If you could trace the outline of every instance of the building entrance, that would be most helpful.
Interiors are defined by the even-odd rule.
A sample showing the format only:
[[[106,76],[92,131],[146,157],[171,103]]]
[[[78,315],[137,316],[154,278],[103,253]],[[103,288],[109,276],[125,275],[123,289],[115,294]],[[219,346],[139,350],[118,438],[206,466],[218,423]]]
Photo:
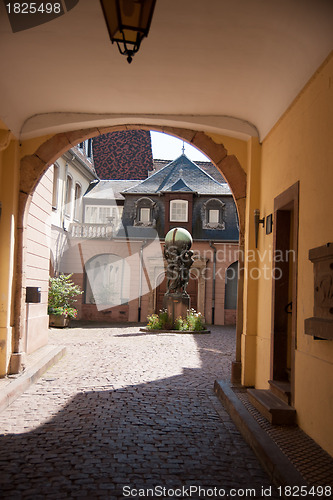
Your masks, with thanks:
[[[271,368],[271,386],[281,388],[289,404],[294,402],[294,363],[296,343],[297,283],[297,248],[298,226],[298,182],[276,198],[274,205],[275,212],[274,223],[274,270],[272,306],[272,345]]]

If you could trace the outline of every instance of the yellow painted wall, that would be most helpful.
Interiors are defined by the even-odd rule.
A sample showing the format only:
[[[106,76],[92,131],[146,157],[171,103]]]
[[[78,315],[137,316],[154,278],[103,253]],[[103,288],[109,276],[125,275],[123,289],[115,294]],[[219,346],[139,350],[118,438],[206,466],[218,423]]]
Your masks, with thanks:
[[[229,155],[235,155],[237,158],[244,171],[247,172],[248,162],[248,152],[247,141],[239,139],[228,136],[209,133],[205,132],[207,136],[208,136],[217,144],[223,144]]]
[[[242,385],[250,386],[255,384],[255,378],[257,346],[257,325],[258,303],[257,299],[260,267],[261,266],[255,246],[255,239],[253,219],[254,209],[259,208],[260,200],[260,180],[261,158],[261,146],[258,139],[254,137],[246,141],[222,135],[212,134],[207,134],[218,144],[223,144],[229,155],[235,155],[247,176],[246,205],[245,239],[244,244],[244,286],[243,309],[243,323],[241,339]],[[268,363],[267,355],[265,353],[263,361],[259,360],[261,367],[263,362]]]
[[[11,345],[13,321],[13,301],[15,269],[15,244],[17,216],[18,190],[19,177],[18,142],[11,136],[8,142],[5,136],[6,132],[0,133],[0,142],[2,146],[0,149],[0,201],[2,207],[0,221],[0,377],[6,374],[11,352]]]
[[[33,155],[38,148],[38,147],[45,143],[46,141],[52,137],[52,135],[44,135],[46,136],[42,136],[35,138],[23,141],[20,145],[20,158],[22,158],[28,155]]]
[[[265,139],[262,146],[262,157],[260,207],[261,214],[265,216],[273,212],[274,198],[298,181],[300,181],[298,283],[297,324],[297,349],[295,359],[295,404],[299,425],[326,450],[333,454],[333,436],[332,429],[333,407],[333,341],[317,341],[304,334],[304,320],[313,315],[313,266],[308,257],[309,250],[333,241],[333,57],[331,56],[323,65]],[[256,388],[266,388],[269,377],[269,364],[271,317],[271,300],[272,280],[261,278],[258,285],[258,330],[256,376]],[[266,236],[261,228],[259,247],[261,254],[271,249],[273,244],[272,235]]]

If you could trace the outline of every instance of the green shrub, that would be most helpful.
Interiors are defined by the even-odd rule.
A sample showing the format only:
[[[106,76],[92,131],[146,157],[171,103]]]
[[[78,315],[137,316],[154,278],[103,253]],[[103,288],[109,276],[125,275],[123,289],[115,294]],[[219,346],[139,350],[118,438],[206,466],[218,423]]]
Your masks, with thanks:
[[[147,317],[148,322],[147,327],[147,329],[152,330],[158,329],[159,322],[159,318],[157,314],[152,314]]]
[[[190,309],[187,314],[187,319],[186,317],[189,326],[189,330],[196,331],[200,331],[205,329],[205,320],[203,316],[200,312],[196,312],[194,309]]]
[[[148,322],[147,327],[148,330],[160,330],[167,329],[181,331],[200,331],[205,330],[205,321],[203,315],[199,312],[197,313],[194,309],[190,309],[187,313],[186,318],[178,317],[172,326],[171,320],[166,310],[159,311],[159,314],[153,314],[147,317]]]
[[[54,277],[50,278],[48,297],[48,314],[65,315],[71,318],[76,318],[77,314],[77,309],[72,306],[77,301],[76,297],[83,293],[78,285],[75,285],[70,279],[73,274],[66,275],[62,274],[58,277]]]
[[[147,317],[148,322],[147,327],[150,330],[161,329],[159,330],[166,329],[170,329],[171,327],[171,323],[170,319],[166,310],[162,310],[157,314],[153,314]]]

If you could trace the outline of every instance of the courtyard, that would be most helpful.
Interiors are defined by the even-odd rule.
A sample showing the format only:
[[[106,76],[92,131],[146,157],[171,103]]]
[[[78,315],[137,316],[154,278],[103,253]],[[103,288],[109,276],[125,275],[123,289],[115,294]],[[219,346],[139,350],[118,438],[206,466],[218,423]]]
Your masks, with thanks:
[[[210,334],[178,334],[141,332],[137,325],[98,326],[86,323],[72,328],[50,330],[49,344],[66,346],[66,355],[0,414],[0,465],[2,472],[0,482],[1,498],[16,499],[106,498],[111,499],[146,497],[155,498],[220,498],[224,496],[262,498],[262,487],[274,498],[274,489],[251,449],[247,445],[213,391],[214,379],[228,380],[235,349],[235,331],[233,327],[213,326]]]

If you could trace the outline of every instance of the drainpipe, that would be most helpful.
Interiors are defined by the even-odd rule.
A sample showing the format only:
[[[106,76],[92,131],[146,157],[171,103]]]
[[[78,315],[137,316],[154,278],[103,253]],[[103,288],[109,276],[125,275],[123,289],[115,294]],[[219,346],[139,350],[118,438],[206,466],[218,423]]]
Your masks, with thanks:
[[[213,263],[213,280],[212,299],[212,323],[214,326],[215,318],[215,295],[216,275],[216,254],[217,250],[212,241],[210,241],[209,244],[211,248],[212,248],[214,252]]]
[[[148,243],[146,239],[142,244],[140,250],[140,261],[139,280],[139,293],[138,312],[138,322],[142,321],[141,320],[141,305],[142,287],[142,283],[143,263],[143,250]]]

